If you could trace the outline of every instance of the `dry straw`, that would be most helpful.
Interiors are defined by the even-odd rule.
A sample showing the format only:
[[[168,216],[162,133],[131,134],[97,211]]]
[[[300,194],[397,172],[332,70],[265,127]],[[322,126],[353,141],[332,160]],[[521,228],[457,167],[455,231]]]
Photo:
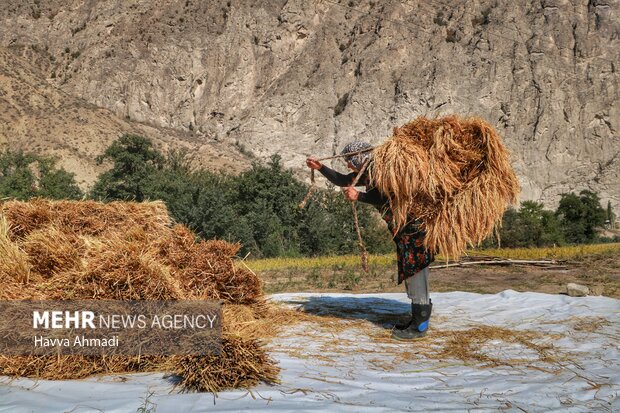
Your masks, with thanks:
[[[0,278],[3,284],[0,294],[2,300],[25,299],[104,299],[139,300],[214,299],[223,301],[223,350],[220,356],[196,357],[122,357],[48,356],[0,357],[0,375],[53,379],[77,379],[96,374],[150,371],[168,371],[182,375],[181,387],[187,390],[216,391],[231,387],[250,386],[262,381],[276,382],[279,369],[263,347],[260,340],[275,335],[280,327],[273,322],[276,311],[266,304],[259,279],[253,272],[237,263],[235,257],[240,246],[222,241],[197,241],[196,235],[181,225],[172,226],[165,205],[160,202],[137,203],[129,202],[114,202],[106,204],[90,201],[52,201],[37,199],[30,202],[11,201],[0,204]]]
[[[401,229],[414,217],[422,221],[427,232],[425,243],[430,250],[451,258],[458,258],[468,245],[477,245],[492,232],[494,227],[499,224],[502,216],[509,203],[516,202],[519,186],[516,176],[509,162],[508,153],[496,131],[484,120],[477,118],[460,118],[455,115],[431,119],[419,117],[404,126],[395,128],[392,137],[374,150],[374,165],[371,171],[371,179],[381,192],[388,195],[394,215],[395,228]]]
[[[4,282],[8,280],[13,280],[17,282],[28,282],[30,278],[30,266],[27,254],[17,245],[11,241],[10,237],[11,227],[4,216],[0,216],[0,257],[3,257],[0,261],[0,281]]]

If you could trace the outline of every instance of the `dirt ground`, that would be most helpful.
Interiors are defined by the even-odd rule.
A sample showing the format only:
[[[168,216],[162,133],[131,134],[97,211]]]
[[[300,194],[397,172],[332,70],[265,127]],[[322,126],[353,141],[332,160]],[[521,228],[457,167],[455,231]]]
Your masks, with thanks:
[[[566,285],[571,282],[589,286],[594,295],[602,294],[609,297],[620,298],[620,253],[586,257],[579,260],[565,261],[550,268],[520,265],[499,266],[495,265],[475,265],[463,267],[435,268],[431,269],[430,284],[431,292],[465,291],[481,293],[495,293],[510,289],[518,291],[529,291],[556,294],[566,293]],[[364,274],[359,267],[346,267],[338,266],[308,269],[292,268],[259,272],[258,275],[264,280],[266,293],[291,292],[340,292],[344,291],[359,293],[382,292],[404,292],[404,285],[396,285],[396,264],[392,266],[371,266],[369,274]],[[436,262],[433,266],[442,265]]]

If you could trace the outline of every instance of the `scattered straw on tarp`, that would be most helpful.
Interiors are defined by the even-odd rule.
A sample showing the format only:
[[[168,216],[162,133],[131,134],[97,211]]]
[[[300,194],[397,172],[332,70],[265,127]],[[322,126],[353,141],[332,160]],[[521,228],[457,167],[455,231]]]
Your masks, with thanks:
[[[91,201],[53,201],[36,199],[29,202],[9,201],[0,204],[0,279],[3,285],[0,291],[0,300],[31,299],[98,299],[143,300],[214,299],[223,301],[223,350],[219,356],[193,357],[170,356],[146,357],[115,356],[111,357],[55,356],[0,357],[0,375],[53,379],[76,379],[98,374],[131,372],[164,371],[179,374],[182,378],[180,385],[184,390],[215,391],[230,388],[251,386],[261,382],[276,382],[280,370],[263,347],[261,339],[277,334],[278,326],[272,322],[274,309],[266,303],[259,278],[253,272],[237,263],[235,257],[240,245],[217,240],[197,241],[196,235],[182,225],[173,225],[163,202],[112,202],[107,204]]]
[[[427,232],[425,244],[431,251],[438,252],[446,258],[458,258],[468,245],[477,245],[492,232],[509,204],[516,202],[519,189],[517,178],[509,162],[508,153],[496,131],[486,122],[479,118],[461,118],[454,115],[431,119],[419,117],[409,123],[394,129],[392,137],[374,150],[374,165],[371,171],[371,178],[376,187],[389,197],[394,216],[395,228],[400,229],[413,218],[421,219]]]

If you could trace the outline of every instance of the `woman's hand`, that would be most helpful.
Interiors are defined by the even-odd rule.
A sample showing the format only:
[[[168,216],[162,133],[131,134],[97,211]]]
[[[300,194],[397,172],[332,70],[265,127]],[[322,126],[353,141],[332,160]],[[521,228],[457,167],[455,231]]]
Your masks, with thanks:
[[[357,201],[359,197],[359,191],[358,191],[353,187],[349,186],[349,187],[342,188],[346,198],[351,201]]]
[[[322,164],[318,161],[315,159],[311,157],[309,157],[306,159],[306,163],[308,167],[314,170],[317,170],[321,168],[322,166]]]

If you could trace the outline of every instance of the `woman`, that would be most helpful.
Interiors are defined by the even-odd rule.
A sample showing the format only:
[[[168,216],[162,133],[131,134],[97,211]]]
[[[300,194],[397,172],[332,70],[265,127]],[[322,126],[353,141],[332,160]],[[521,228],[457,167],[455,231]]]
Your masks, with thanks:
[[[344,187],[343,191],[347,199],[372,204],[381,212],[383,218],[386,222],[396,244],[397,250],[398,274],[398,283],[405,282],[407,294],[412,301],[411,319],[403,325],[396,325],[392,331],[392,336],[397,339],[416,339],[426,335],[432,308],[432,303],[429,297],[428,279],[429,271],[428,266],[434,259],[433,254],[424,248],[424,241],[425,231],[421,229],[419,221],[412,219],[399,231],[395,230],[388,198],[370,184],[369,174],[365,172],[359,179],[359,184],[366,187],[366,192],[359,192],[351,185],[360,170],[366,162],[370,162],[367,170],[373,167],[372,162],[371,152],[367,151],[354,155],[345,156],[348,168],[354,171],[346,175],[341,174],[329,168],[313,158],[307,158],[306,163],[309,168],[317,170],[336,186]],[[372,148],[369,143],[356,141],[346,145],[340,155],[355,153]]]

